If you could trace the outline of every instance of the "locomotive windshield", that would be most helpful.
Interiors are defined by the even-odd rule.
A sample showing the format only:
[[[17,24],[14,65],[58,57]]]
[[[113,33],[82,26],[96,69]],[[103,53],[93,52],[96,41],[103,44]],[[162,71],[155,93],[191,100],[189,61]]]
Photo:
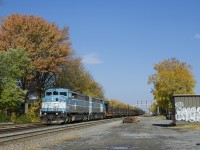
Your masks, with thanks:
[[[67,93],[65,92],[60,92],[60,95],[67,96]]]
[[[59,92],[55,91],[54,90],[53,95],[58,95],[58,93]]]
[[[55,91],[54,90],[53,95],[60,95],[67,96],[67,92],[61,92]],[[52,94],[52,92],[46,92],[46,96],[51,96]]]
[[[51,96],[52,94],[52,92],[46,92],[46,96]]]

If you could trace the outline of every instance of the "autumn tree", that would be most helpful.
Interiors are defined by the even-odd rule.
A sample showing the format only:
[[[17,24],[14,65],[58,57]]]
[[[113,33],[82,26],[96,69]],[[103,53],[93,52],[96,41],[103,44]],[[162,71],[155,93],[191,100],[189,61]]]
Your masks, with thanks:
[[[143,110],[137,107],[132,106],[124,103],[116,99],[111,99],[109,100],[108,100],[110,104],[116,108],[116,107],[121,108],[128,108],[134,110],[142,111]]]
[[[52,83],[52,80],[54,80],[58,74],[62,72],[62,68],[63,64],[67,61],[67,59],[73,52],[70,47],[71,45],[67,27],[60,29],[55,23],[51,23],[45,20],[41,17],[37,17],[32,15],[29,16],[25,15],[13,14],[5,18],[1,18],[0,31],[0,51],[8,51],[11,47],[15,49],[21,47],[25,48],[28,53],[31,60],[30,66],[33,70],[27,70],[26,75],[21,78],[21,85],[22,89],[34,90],[41,96],[45,87]]]
[[[114,99],[111,99],[110,102],[113,106],[118,107],[126,108],[127,106],[127,105],[123,103],[118,100]]]
[[[88,84],[87,84],[85,89],[83,93],[89,95],[94,96],[92,97],[104,98],[104,92],[102,86],[97,82],[93,80],[90,80]]]
[[[157,113],[157,109],[158,109],[155,101],[152,105],[151,103],[150,110],[151,112],[155,114]]]
[[[57,87],[68,88],[74,91],[82,93],[88,95],[100,98],[104,98],[103,88],[100,85],[100,84],[93,80],[93,79],[89,72],[86,71],[81,61],[81,58],[77,57],[71,57],[71,59],[63,65],[63,70],[61,74],[60,73],[57,79],[56,78],[55,87]]]
[[[157,73],[150,75],[148,80],[148,84],[153,84],[154,86],[153,91],[154,97],[157,101],[159,105],[159,107],[162,111],[166,112],[169,107],[171,107],[170,98],[173,94],[193,94],[194,92],[194,88],[196,83],[193,74],[191,70],[191,66],[185,63],[186,62],[181,62],[175,58],[171,58],[154,65],[154,69]]]

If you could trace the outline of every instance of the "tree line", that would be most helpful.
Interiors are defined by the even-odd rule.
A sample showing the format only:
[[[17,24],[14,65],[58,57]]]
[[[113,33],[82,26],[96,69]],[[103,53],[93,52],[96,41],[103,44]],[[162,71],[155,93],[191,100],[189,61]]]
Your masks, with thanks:
[[[32,15],[25,15],[13,14],[5,18],[1,18],[0,31],[0,108],[1,112],[7,111],[12,113],[24,100],[24,96],[26,101],[34,94],[37,95],[40,101],[45,90],[51,87],[69,88],[74,91],[90,95],[97,97],[104,98],[104,92],[102,86],[92,78],[91,74],[85,70],[80,57],[76,56],[74,51],[71,47],[72,44],[69,36],[68,27],[59,28],[56,24],[47,21],[41,17],[37,17]]]

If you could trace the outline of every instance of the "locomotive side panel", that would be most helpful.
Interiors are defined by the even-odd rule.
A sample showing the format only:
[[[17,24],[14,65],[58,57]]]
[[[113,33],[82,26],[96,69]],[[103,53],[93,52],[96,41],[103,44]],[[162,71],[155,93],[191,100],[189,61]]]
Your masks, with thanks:
[[[78,93],[70,92],[69,93],[69,99],[67,104],[69,108],[69,111],[67,112],[74,114],[89,114],[89,97]]]
[[[97,119],[104,118],[106,113],[106,108],[104,100],[97,98],[91,97],[90,95],[90,115],[91,119]]]

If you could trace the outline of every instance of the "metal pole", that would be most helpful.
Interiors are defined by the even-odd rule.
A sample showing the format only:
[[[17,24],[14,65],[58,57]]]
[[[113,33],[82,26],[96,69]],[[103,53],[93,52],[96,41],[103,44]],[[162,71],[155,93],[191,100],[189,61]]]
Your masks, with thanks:
[[[159,105],[157,105],[157,115],[159,115]]]

